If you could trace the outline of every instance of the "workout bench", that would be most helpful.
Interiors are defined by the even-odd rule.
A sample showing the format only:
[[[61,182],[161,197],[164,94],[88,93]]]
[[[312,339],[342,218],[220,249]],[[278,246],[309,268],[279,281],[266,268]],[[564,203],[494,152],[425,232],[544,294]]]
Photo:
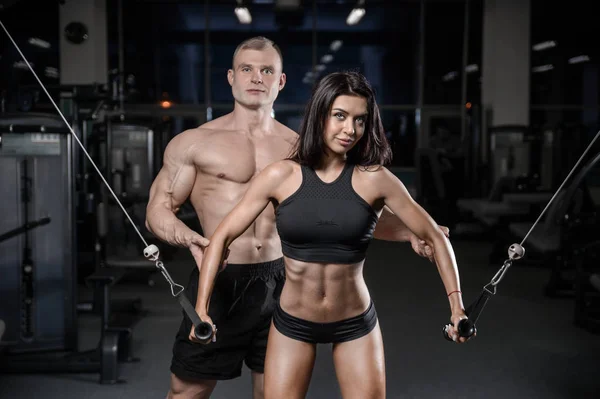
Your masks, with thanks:
[[[126,275],[126,270],[121,268],[102,267],[85,280],[94,290],[94,309],[101,315],[101,336],[98,348],[100,355],[100,383],[111,383],[122,382],[118,377],[118,362],[136,362],[140,360],[132,356],[131,343],[133,332],[133,327],[140,319],[139,309],[134,305],[130,311],[113,312],[111,308],[111,288]]]

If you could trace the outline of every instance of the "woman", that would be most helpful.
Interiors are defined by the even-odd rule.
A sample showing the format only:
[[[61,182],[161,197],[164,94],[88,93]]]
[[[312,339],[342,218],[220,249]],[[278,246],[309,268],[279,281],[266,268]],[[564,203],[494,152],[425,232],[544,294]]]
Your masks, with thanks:
[[[465,338],[457,338],[456,326],[465,316],[455,258],[448,240],[429,215],[413,201],[403,184],[384,166],[391,157],[372,88],[362,75],[351,72],[330,74],[321,80],[312,95],[300,130],[298,143],[291,158],[269,165],[254,180],[243,199],[222,222],[213,235],[202,262],[196,308],[201,319],[213,324],[208,315],[209,300],[215,277],[229,244],[245,231],[270,202],[274,204],[285,261],[286,280],[269,334],[265,370],[265,398],[302,398],[306,395],[316,354],[316,343],[332,343],[335,368],[343,398],[385,398],[385,375],[383,345],[375,308],[362,275],[365,254],[384,206],[389,207],[415,235],[424,239],[432,248],[450,303],[452,327],[448,333],[456,342],[466,342]]]

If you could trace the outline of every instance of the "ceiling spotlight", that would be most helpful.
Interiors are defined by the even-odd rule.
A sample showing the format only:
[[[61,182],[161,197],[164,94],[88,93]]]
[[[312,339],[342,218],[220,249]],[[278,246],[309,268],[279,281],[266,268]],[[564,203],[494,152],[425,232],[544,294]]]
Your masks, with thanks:
[[[333,56],[330,54],[326,54],[321,58],[321,62],[325,64],[326,64],[330,63],[333,59]]]
[[[339,50],[343,44],[343,41],[339,40],[335,40],[330,44],[330,48],[332,52],[335,52]]]
[[[354,8],[350,13],[347,18],[346,23],[349,25],[354,25],[358,24],[366,12],[364,8]]]
[[[587,55],[579,55],[581,56],[577,56],[569,58],[568,62],[569,64],[573,64],[585,62],[590,61],[590,57]]]
[[[245,7],[236,7],[235,10],[234,10],[239,22],[242,24],[249,24],[252,22],[252,18],[249,10]]]
[[[532,46],[533,50],[536,51],[542,51],[551,48],[556,47],[557,43],[555,41],[549,40],[551,41],[546,41],[538,43]]]

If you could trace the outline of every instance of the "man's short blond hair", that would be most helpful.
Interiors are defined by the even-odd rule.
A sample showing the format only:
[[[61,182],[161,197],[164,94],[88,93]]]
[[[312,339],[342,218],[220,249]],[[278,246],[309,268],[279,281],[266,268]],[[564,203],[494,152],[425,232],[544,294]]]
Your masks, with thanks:
[[[232,60],[232,66],[235,67],[234,63],[237,55],[241,50],[249,49],[252,50],[263,50],[270,47],[276,50],[279,56],[281,62],[281,66],[283,70],[283,59],[281,51],[279,47],[271,40],[263,36],[257,36],[245,40],[238,45],[234,52]]]

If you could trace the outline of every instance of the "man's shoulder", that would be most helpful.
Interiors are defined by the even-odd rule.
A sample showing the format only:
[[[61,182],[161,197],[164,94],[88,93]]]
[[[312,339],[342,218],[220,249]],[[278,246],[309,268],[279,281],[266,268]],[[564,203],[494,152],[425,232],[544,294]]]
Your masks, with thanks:
[[[298,135],[299,134],[285,125],[278,121],[275,121],[275,124],[277,133],[288,136],[293,137],[297,137]]]
[[[217,118],[216,120],[210,121],[196,127],[188,129],[178,134],[176,137],[179,137],[181,141],[189,142],[187,141],[196,142],[208,140],[215,137],[221,137],[225,133],[234,131],[226,128]]]
[[[298,133],[278,121],[275,121],[275,131],[277,135],[278,135],[287,141],[291,142],[291,143],[295,142],[298,138]]]
[[[203,140],[218,141],[229,141],[235,137],[239,137],[241,131],[233,128],[231,117],[231,113],[205,123],[196,128],[195,129],[197,135],[202,137]]]
[[[227,114],[214,119],[213,119],[202,124],[197,128],[207,131],[217,131],[228,130],[224,127],[229,124],[230,120],[230,114]]]
[[[215,138],[221,137],[220,136],[217,131],[200,126],[193,128],[187,129],[176,135],[171,139],[167,147],[166,152],[170,154],[189,154],[190,158],[195,158],[197,155],[206,151],[210,151],[211,143],[214,143]]]
[[[188,147],[201,142],[207,138],[211,133],[211,131],[200,126],[200,127],[191,128],[183,131],[172,138],[171,143],[172,145]]]

